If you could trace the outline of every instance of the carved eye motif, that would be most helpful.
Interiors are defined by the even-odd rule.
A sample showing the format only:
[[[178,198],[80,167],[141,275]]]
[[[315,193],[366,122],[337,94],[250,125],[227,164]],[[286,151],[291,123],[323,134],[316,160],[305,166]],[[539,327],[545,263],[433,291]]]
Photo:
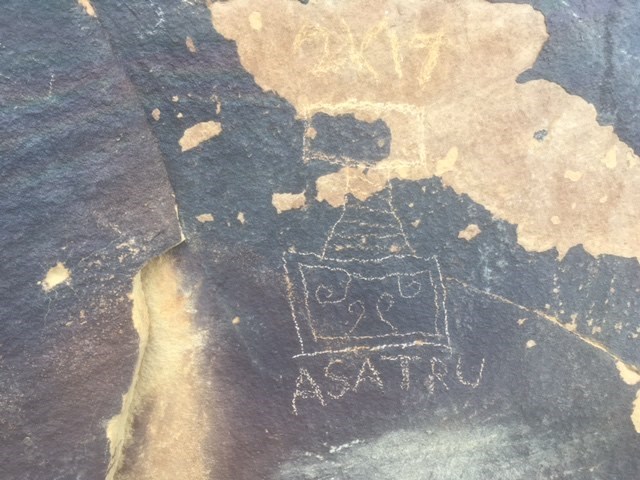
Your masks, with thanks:
[[[336,304],[345,301],[348,293],[348,288],[351,281],[351,277],[348,272],[343,270],[320,267],[305,267],[303,271],[308,290],[308,294],[313,296],[319,305]]]
[[[344,301],[345,297],[344,288],[342,294],[336,292],[335,287],[329,287],[324,285],[320,285],[316,288],[315,295],[316,299],[320,304],[337,303]]]
[[[401,297],[406,298],[413,298],[417,296],[420,292],[422,288],[422,283],[418,280],[412,277],[398,276],[398,286]]]

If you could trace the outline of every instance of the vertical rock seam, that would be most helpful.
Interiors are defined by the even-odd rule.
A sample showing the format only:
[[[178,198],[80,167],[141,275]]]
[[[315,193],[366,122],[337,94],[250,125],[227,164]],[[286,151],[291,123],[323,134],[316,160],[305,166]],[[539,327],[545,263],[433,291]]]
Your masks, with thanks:
[[[192,293],[186,289],[171,253],[166,253],[147,264],[136,276],[133,283],[133,322],[140,339],[139,355],[130,388],[123,398],[121,412],[109,420],[106,431],[110,444],[110,464],[105,480],[183,479],[196,480],[209,478],[210,467],[204,453],[209,431],[204,408],[204,382],[201,373],[201,355],[206,343],[206,334],[196,329],[190,304]]]

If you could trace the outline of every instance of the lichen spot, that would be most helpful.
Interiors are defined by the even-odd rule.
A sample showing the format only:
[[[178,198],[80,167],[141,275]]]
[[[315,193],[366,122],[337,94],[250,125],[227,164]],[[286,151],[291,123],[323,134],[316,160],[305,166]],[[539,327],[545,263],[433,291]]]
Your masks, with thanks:
[[[71,276],[71,273],[62,262],[58,262],[55,266],[49,269],[44,279],[41,283],[43,289],[46,293],[51,290],[64,283],[68,283]]]
[[[526,342],[526,348],[529,349],[533,348],[538,344],[535,342],[536,341],[531,339]]]
[[[161,116],[161,112],[158,108],[154,108],[151,113],[152,118],[156,121],[159,121]]]
[[[470,241],[474,238],[481,233],[481,229],[475,224],[469,224],[466,228],[460,231],[457,238]]]
[[[241,321],[240,317],[237,316],[232,319],[232,324],[237,326],[238,325],[239,325]]]
[[[243,212],[239,212],[236,217],[239,222],[243,225],[246,223],[245,215]]]
[[[561,222],[560,217],[555,215],[551,217],[550,220],[553,225],[559,225]]]
[[[256,31],[260,31],[262,28],[262,17],[261,13],[257,11],[253,11],[248,17],[249,23],[252,29]]]

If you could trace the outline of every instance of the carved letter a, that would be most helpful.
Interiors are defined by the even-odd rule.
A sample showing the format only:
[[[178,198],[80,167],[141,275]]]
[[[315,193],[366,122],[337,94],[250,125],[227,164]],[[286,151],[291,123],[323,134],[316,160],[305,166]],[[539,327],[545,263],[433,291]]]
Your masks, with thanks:
[[[302,398],[306,399],[313,398],[317,398],[324,407],[326,403],[322,394],[321,390],[306,368],[300,368],[299,375],[296,380],[296,387],[292,401],[292,407],[294,415],[298,415],[297,404],[297,399]]]

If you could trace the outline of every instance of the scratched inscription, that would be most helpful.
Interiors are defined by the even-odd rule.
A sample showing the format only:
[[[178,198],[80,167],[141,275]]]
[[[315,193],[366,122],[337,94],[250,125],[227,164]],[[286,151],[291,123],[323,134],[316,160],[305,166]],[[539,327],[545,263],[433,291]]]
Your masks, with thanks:
[[[360,74],[367,74],[376,80],[380,80],[381,74],[376,67],[376,63],[392,64],[395,77],[400,80],[405,76],[404,65],[406,57],[412,57],[402,53],[411,50],[417,52],[420,63],[417,80],[421,88],[426,86],[437,64],[444,37],[444,29],[429,33],[419,32],[408,38],[402,40],[395,29],[391,27],[388,20],[384,19],[369,28],[357,39],[352,27],[341,17],[334,27],[328,27],[317,24],[305,23],[298,32],[291,47],[293,56],[303,54],[309,58],[313,59],[310,72],[316,76],[342,72],[346,68],[353,68]],[[380,48],[382,44],[387,48]],[[408,67],[413,70],[414,66]]]
[[[447,308],[447,292],[438,258],[418,256],[409,242],[401,222],[393,206],[392,189],[388,189],[364,202],[352,199],[346,202],[338,220],[330,229],[320,253],[288,252],[282,256],[292,317],[300,348],[294,359],[314,362],[315,366],[322,366],[320,377],[305,366],[300,366],[292,400],[292,412],[299,414],[298,402],[302,399],[312,399],[324,406],[330,400],[338,400],[350,392],[357,393],[365,383],[383,391],[386,383],[395,383],[400,390],[407,391],[412,387],[412,365],[425,375],[415,384],[431,395],[438,389],[448,390],[451,381],[474,388],[479,385],[484,369],[484,360],[477,366],[475,378],[467,380],[462,372],[460,356],[452,349]],[[399,382],[383,378],[381,364],[394,365]]]

